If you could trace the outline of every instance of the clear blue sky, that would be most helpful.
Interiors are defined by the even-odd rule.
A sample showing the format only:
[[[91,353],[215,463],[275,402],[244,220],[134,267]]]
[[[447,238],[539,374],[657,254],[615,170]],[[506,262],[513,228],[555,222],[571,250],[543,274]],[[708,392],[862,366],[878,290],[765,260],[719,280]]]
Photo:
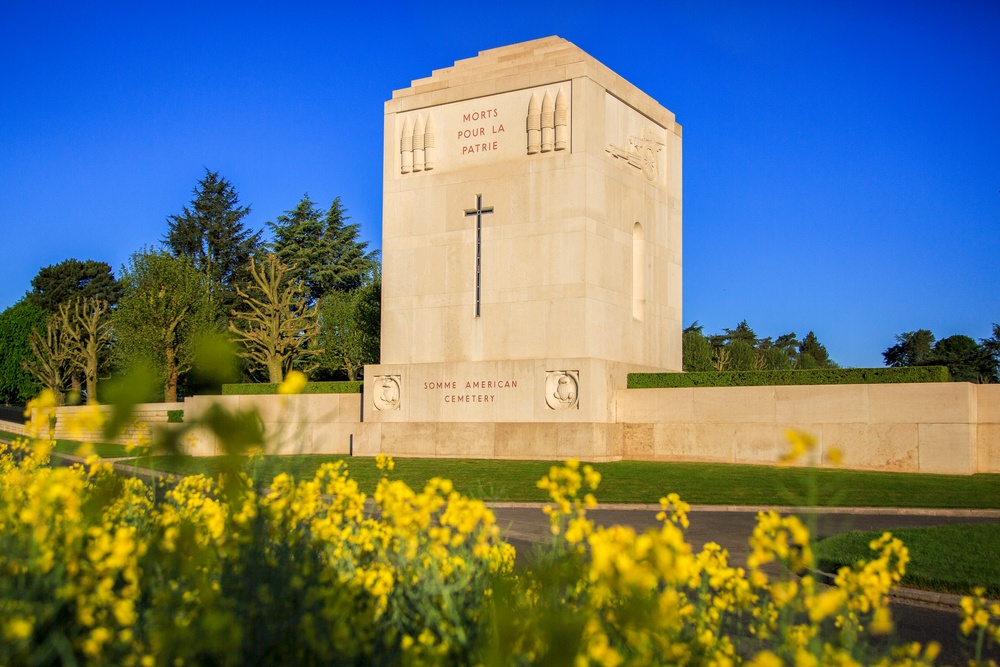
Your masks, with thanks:
[[[382,106],[393,90],[487,48],[558,34],[579,46],[673,111],[684,128],[684,318],[715,332],[747,319],[760,336],[814,330],[842,365],[877,366],[896,333],[929,327],[939,338],[957,333],[986,338],[1000,308],[1000,2],[732,2],[546,2],[267,3],[254,2],[62,3],[4,1],[0,7],[0,244],[5,256],[0,309],[17,302],[40,267],[70,258],[106,260],[117,271],[135,249],[161,242],[168,215],[180,212],[207,166],[230,180],[252,212],[246,222],[257,230],[297,203],[305,191],[323,207],[339,195],[372,247],[380,246]]]

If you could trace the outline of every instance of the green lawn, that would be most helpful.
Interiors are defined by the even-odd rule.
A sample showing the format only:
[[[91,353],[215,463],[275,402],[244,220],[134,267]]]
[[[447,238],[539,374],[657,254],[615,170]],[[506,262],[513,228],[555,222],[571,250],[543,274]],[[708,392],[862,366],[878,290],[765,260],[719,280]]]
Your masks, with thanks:
[[[1000,524],[959,524],[938,527],[897,529],[892,531],[893,535],[900,538],[908,548],[911,559],[901,584],[906,586],[968,595],[976,585],[986,587],[986,597],[999,598],[1000,592]],[[870,542],[880,536],[881,532],[852,532],[828,538],[817,543],[815,551],[820,569],[829,572],[862,559],[870,560],[874,554],[869,547]]]
[[[134,452],[131,454],[127,451],[125,446],[112,443],[92,443],[94,452],[103,458],[118,458],[130,456],[134,456]],[[53,451],[60,453],[75,455],[80,447],[81,443],[77,441],[59,439],[55,441]],[[24,437],[7,431],[0,430],[0,438],[12,441]]]
[[[696,504],[791,505],[802,504],[811,479],[818,483],[820,506],[850,505],[855,506],[967,508],[1000,508],[1000,474],[957,476],[701,463],[627,462],[594,464],[604,477],[596,494],[600,502],[627,503],[655,503],[668,492],[677,492],[685,501]],[[548,471],[552,462],[466,459],[397,459],[392,476],[420,488],[434,475],[451,479],[460,491],[483,500],[543,501],[548,498],[534,483]],[[347,459],[350,472],[366,492],[372,491],[379,476],[373,459],[315,455],[267,456],[260,463],[257,478],[266,481],[285,471],[298,478],[311,477],[322,462]],[[224,458],[148,457],[140,459],[137,465],[179,474],[202,473],[215,474],[224,468]]]

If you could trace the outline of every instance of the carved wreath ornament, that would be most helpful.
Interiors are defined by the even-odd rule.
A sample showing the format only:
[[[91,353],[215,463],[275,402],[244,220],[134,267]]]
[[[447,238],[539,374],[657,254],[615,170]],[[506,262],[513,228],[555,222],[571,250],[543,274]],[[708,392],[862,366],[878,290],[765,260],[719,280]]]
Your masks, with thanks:
[[[579,371],[573,370],[564,370],[562,371],[549,371],[546,378],[545,389],[545,398],[548,408],[555,410],[578,409],[579,385]]]
[[[400,376],[375,376],[373,386],[373,403],[376,410],[381,411],[391,411],[399,409],[400,401]]]

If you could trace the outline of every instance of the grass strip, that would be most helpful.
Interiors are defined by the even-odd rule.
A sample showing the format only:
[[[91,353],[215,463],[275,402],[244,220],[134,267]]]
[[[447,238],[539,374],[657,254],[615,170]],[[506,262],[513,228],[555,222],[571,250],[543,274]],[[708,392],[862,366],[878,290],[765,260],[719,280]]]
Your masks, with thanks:
[[[113,443],[96,442],[91,444],[94,453],[103,458],[119,458],[136,455],[134,451],[130,453],[124,445]],[[64,439],[57,439],[53,447],[53,451],[64,454],[76,455],[81,445],[80,441]],[[0,430],[0,438],[12,441],[20,439],[27,439],[26,436],[19,435],[11,432]]]
[[[988,598],[1000,598],[1000,534],[1000,524],[955,524],[925,528],[901,528],[892,531],[893,535],[901,539],[908,548],[911,559],[902,582],[902,586],[961,594],[971,594],[974,587],[984,586]],[[868,545],[882,533],[854,531],[822,540],[815,545],[815,552],[820,570],[835,572],[839,567],[852,564],[862,559],[869,560],[874,556]]]
[[[1000,509],[1000,474],[980,474],[968,476],[881,472],[708,463],[622,461],[594,464],[603,477],[596,495],[601,503],[656,503],[669,492],[677,492],[688,503],[719,505],[803,505],[810,483],[819,485],[819,506],[975,508]],[[549,469],[553,462],[468,459],[436,459],[398,458],[391,476],[419,489],[432,477],[449,478],[461,492],[476,498],[493,501],[546,501],[548,495],[534,485]],[[346,460],[351,474],[365,492],[371,493],[379,477],[373,458],[322,455],[265,456],[257,465],[255,478],[268,481],[283,471],[299,479],[310,478],[324,461]],[[175,474],[217,474],[227,465],[224,457],[157,457],[140,458],[137,465]]]

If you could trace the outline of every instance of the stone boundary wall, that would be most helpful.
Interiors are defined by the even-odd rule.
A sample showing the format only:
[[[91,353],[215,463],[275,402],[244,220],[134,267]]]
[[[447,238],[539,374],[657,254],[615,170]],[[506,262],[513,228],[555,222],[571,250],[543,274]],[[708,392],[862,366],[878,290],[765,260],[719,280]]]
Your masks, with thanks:
[[[817,438],[820,456],[835,448],[842,451],[844,468],[934,473],[963,474],[1000,471],[1000,386],[959,383],[926,383],[918,384],[838,385],[646,389],[617,391],[617,420],[624,426],[622,458],[642,460],[692,460],[773,465],[788,448],[785,435],[789,428],[808,433]]]
[[[151,425],[158,424],[166,424],[168,419],[167,411],[184,409],[184,403],[162,403],[140,404],[135,406],[131,422],[113,442],[120,444],[134,443],[139,439],[148,439],[151,434]],[[56,408],[56,418],[55,439],[80,439],[86,441],[104,441],[103,435],[98,431],[73,432],[70,426],[73,418],[78,416],[88,406],[64,406]],[[106,417],[110,410],[110,406],[100,406]]]
[[[256,408],[264,427],[268,454],[351,454],[355,435],[362,420],[362,394],[300,394],[296,395],[242,395],[189,397],[184,401],[185,420],[197,418],[213,405],[218,404],[230,411],[247,412]],[[196,456],[207,456],[223,453],[213,434],[201,429],[190,432],[185,444],[188,452]]]
[[[25,431],[25,428],[23,424],[1,420],[0,421],[0,430],[6,431],[18,435],[24,435]]]
[[[168,410],[184,409],[186,420],[196,417],[217,402],[230,410],[258,410],[269,441],[268,454],[316,453],[370,456],[383,452],[401,456],[563,460],[574,456],[591,461],[633,460],[706,461],[773,465],[788,448],[785,434],[790,427],[817,437],[820,456],[835,447],[842,451],[844,468],[947,474],[1000,473],[1000,385],[974,385],[966,383],[626,389],[615,391],[617,423],[596,424],[494,423],[364,423],[361,394],[222,396],[196,396],[182,403],[137,405],[137,425],[117,440],[122,443],[149,429],[149,424],[166,423]],[[222,453],[212,434],[194,429],[185,442],[193,456]],[[57,438],[69,437],[67,420],[80,407],[58,407]],[[0,422],[1,429],[23,434],[21,424]]]

